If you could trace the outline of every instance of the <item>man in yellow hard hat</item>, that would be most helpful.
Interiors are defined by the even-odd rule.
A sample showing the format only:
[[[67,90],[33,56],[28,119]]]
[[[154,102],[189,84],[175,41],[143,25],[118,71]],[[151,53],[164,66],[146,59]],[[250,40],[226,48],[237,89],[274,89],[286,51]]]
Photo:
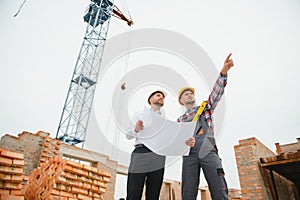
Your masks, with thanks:
[[[224,65],[211,92],[207,101],[203,105],[205,106],[199,106],[195,105],[195,89],[191,87],[183,87],[178,93],[178,100],[181,105],[186,107],[186,112],[176,120],[179,122],[187,122],[197,120],[197,122],[193,137],[186,141],[187,145],[191,146],[190,152],[188,156],[183,156],[182,175],[182,200],[196,200],[198,192],[200,173],[201,167],[202,169],[208,184],[211,196],[213,200],[224,200],[228,199],[228,190],[225,178],[224,177],[225,174],[219,157],[217,153],[217,149],[214,137],[214,127],[212,119],[212,115],[224,92],[224,89],[227,83],[227,73],[234,64],[229,54],[224,63]],[[197,116],[194,120],[196,113],[199,113],[199,108],[203,107],[203,113],[200,109],[201,114],[198,119]]]

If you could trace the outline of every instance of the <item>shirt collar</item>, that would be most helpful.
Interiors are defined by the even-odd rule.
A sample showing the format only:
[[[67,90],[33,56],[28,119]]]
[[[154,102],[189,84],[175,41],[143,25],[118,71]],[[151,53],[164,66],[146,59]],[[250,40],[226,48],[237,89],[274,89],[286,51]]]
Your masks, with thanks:
[[[161,114],[161,111],[160,110],[154,111],[153,109],[149,109],[152,111],[158,114]]]

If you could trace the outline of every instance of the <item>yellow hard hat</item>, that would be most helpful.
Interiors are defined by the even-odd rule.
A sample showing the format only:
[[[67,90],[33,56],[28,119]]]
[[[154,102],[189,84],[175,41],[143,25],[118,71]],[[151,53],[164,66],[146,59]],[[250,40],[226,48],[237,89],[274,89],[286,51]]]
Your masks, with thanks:
[[[185,91],[190,91],[194,94],[195,93],[195,89],[191,87],[184,87],[180,89],[178,93],[178,102],[182,105],[183,105],[180,101],[180,99],[182,95]]]

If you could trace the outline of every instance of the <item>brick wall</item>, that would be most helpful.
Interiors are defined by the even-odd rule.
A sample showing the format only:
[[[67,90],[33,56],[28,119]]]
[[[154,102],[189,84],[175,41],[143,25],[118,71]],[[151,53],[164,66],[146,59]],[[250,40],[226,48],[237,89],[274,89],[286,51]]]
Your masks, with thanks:
[[[181,183],[177,181],[166,181],[166,179],[163,183],[161,190],[160,196],[160,200],[181,200]]]
[[[0,199],[5,200],[24,200],[24,197],[22,192],[23,186],[23,180],[26,178],[23,176],[24,158],[23,154],[10,151],[6,149],[2,148],[0,148]]]
[[[19,153],[24,156],[24,165],[22,171],[24,175],[28,176],[32,175],[32,172],[42,167],[50,161],[53,157],[57,156],[62,157],[66,156],[61,152],[61,145],[70,151],[73,151],[74,155],[85,153],[85,155],[90,155],[91,159],[89,160],[92,165],[91,167],[97,168],[110,174],[110,180],[105,186],[106,191],[102,193],[102,198],[98,198],[94,197],[94,199],[114,199],[115,186],[117,169],[117,161],[111,161],[107,156],[83,149],[65,144],[58,140],[49,137],[50,134],[40,131],[35,134],[27,132],[24,132],[18,135],[18,137],[12,136],[7,134],[2,137],[0,143],[0,148],[9,149],[10,151]],[[97,158],[101,160],[102,163],[97,160]],[[82,190],[81,195],[84,195]],[[92,199],[87,197],[86,197],[86,199]],[[4,192],[0,191],[0,194]],[[92,159],[96,158],[95,160]],[[89,165],[85,166],[88,167]]]
[[[259,158],[271,156],[276,155],[272,151],[265,146],[258,140],[255,138],[247,138],[249,139],[239,140],[239,144],[234,146],[235,153],[240,183],[243,199],[247,199],[251,200],[257,199],[272,200],[272,191],[270,191],[270,187],[265,180],[269,180],[269,177],[264,178],[264,176],[268,176],[267,172],[260,168]]]
[[[25,131],[17,136],[17,137],[7,134],[2,137],[0,143],[0,148],[4,148],[14,152],[17,152],[24,156],[24,161],[23,172],[25,176],[33,175],[32,173],[44,166],[49,164],[49,160],[56,156],[62,158],[80,160],[89,163],[93,167],[98,168],[109,173],[110,175],[110,182],[106,186],[106,190],[102,198],[109,200],[114,199],[115,188],[118,163],[109,159],[109,157],[98,153],[65,144],[60,141],[50,137],[50,134],[42,131],[35,133],[30,133]],[[172,181],[168,181],[163,184],[161,195],[161,199],[166,200],[177,200],[181,199],[180,188],[180,182]],[[26,186],[27,196],[33,195],[28,191],[31,191]],[[69,195],[66,191],[61,194]],[[50,196],[56,194],[46,193]],[[32,180],[28,183],[33,184]],[[48,188],[52,187],[50,184]],[[40,194],[44,193],[42,190]]]
[[[238,145],[234,146],[236,159],[241,189],[243,199],[252,200],[258,199],[271,200],[276,199],[276,197],[271,177],[271,173],[268,169],[261,167],[260,158],[276,157],[275,153],[274,153],[255,138],[247,138],[249,139],[240,140]],[[278,195],[278,198],[283,200],[288,199],[290,200],[297,199],[294,184],[290,181],[273,171],[274,182],[276,186],[276,190]]]
[[[61,199],[70,200],[78,199],[83,200],[104,200],[103,195],[106,191],[107,185],[110,181],[110,174],[101,170],[97,168],[75,162],[63,159],[56,156],[49,159],[39,167],[32,172],[26,185],[24,188],[24,195],[26,200],[47,200],[51,199],[56,200],[63,200]]]
[[[206,188],[200,188],[199,191],[201,199],[202,200],[212,200],[211,197],[210,192],[208,188],[208,186],[204,187]]]
[[[24,132],[18,135],[18,137],[15,137],[7,134],[2,137],[0,143],[0,148],[3,148],[8,149],[15,152],[22,153],[24,156],[24,160],[25,164],[24,169],[24,173],[25,175],[29,175],[33,170],[39,166],[39,163],[43,148],[44,141],[47,135],[48,137],[50,133],[45,133],[41,131],[36,134],[32,134],[27,132]]]
[[[108,156],[96,152],[90,151],[86,149],[79,148],[75,146],[71,146],[67,144],[63,143],[61,143],[60,148],[60,156],[79,160],[87,162],[88,164],[92,166],[108,172],[111,174],[111,180],[109,184],[107,185],[107,189],[104,195],[103,199],[114,199],[115,188],[117,171],[118,164],[117,161],[110,160]]]
[[[240,189],[230,188],[229,191],[229,200],[238,200],[242,199],[241,192],[241,190]]]
[[[228,199],[231,200],[240,200],[242,199],[241,194],[241,190],[239,189],[229,188],[228,191]],[[199,191],[201,199],[202,200],[212,200],[209,189],[208,190],[208,186],[204,187],[206,188],[200,188]]]

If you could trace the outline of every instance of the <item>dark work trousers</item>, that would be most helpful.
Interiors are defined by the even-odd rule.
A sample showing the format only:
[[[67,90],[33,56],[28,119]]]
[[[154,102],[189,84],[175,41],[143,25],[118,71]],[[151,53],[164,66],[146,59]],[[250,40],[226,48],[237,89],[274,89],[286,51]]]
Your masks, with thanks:
[[[188,156],[183,156],[182,175],[182,200],[196,200],[197,196],[200,179],[200,170],[202,169],[210,190],[211,196],[213,200],[228,200],[228,190],[225,178],[224,177],[224,171],[221,162],[221,160],[218,155],[213,135],[208,127],[205,122],[201,120],[203,124],[199,125],[204,129],[204,133],[200,135],[196,134],[199,130],[196,131],[194,136],[196,140],[195,146],[191,148]]]
[[[127,196],[126,200],[141,200],[144,184],[146,185],[146,200],[159,200],[160,192],[163,180],[165,160],[165,156],[161,156],[154,153],[145,146],[136,147],[134,151],[132,152],[127,181]]]

